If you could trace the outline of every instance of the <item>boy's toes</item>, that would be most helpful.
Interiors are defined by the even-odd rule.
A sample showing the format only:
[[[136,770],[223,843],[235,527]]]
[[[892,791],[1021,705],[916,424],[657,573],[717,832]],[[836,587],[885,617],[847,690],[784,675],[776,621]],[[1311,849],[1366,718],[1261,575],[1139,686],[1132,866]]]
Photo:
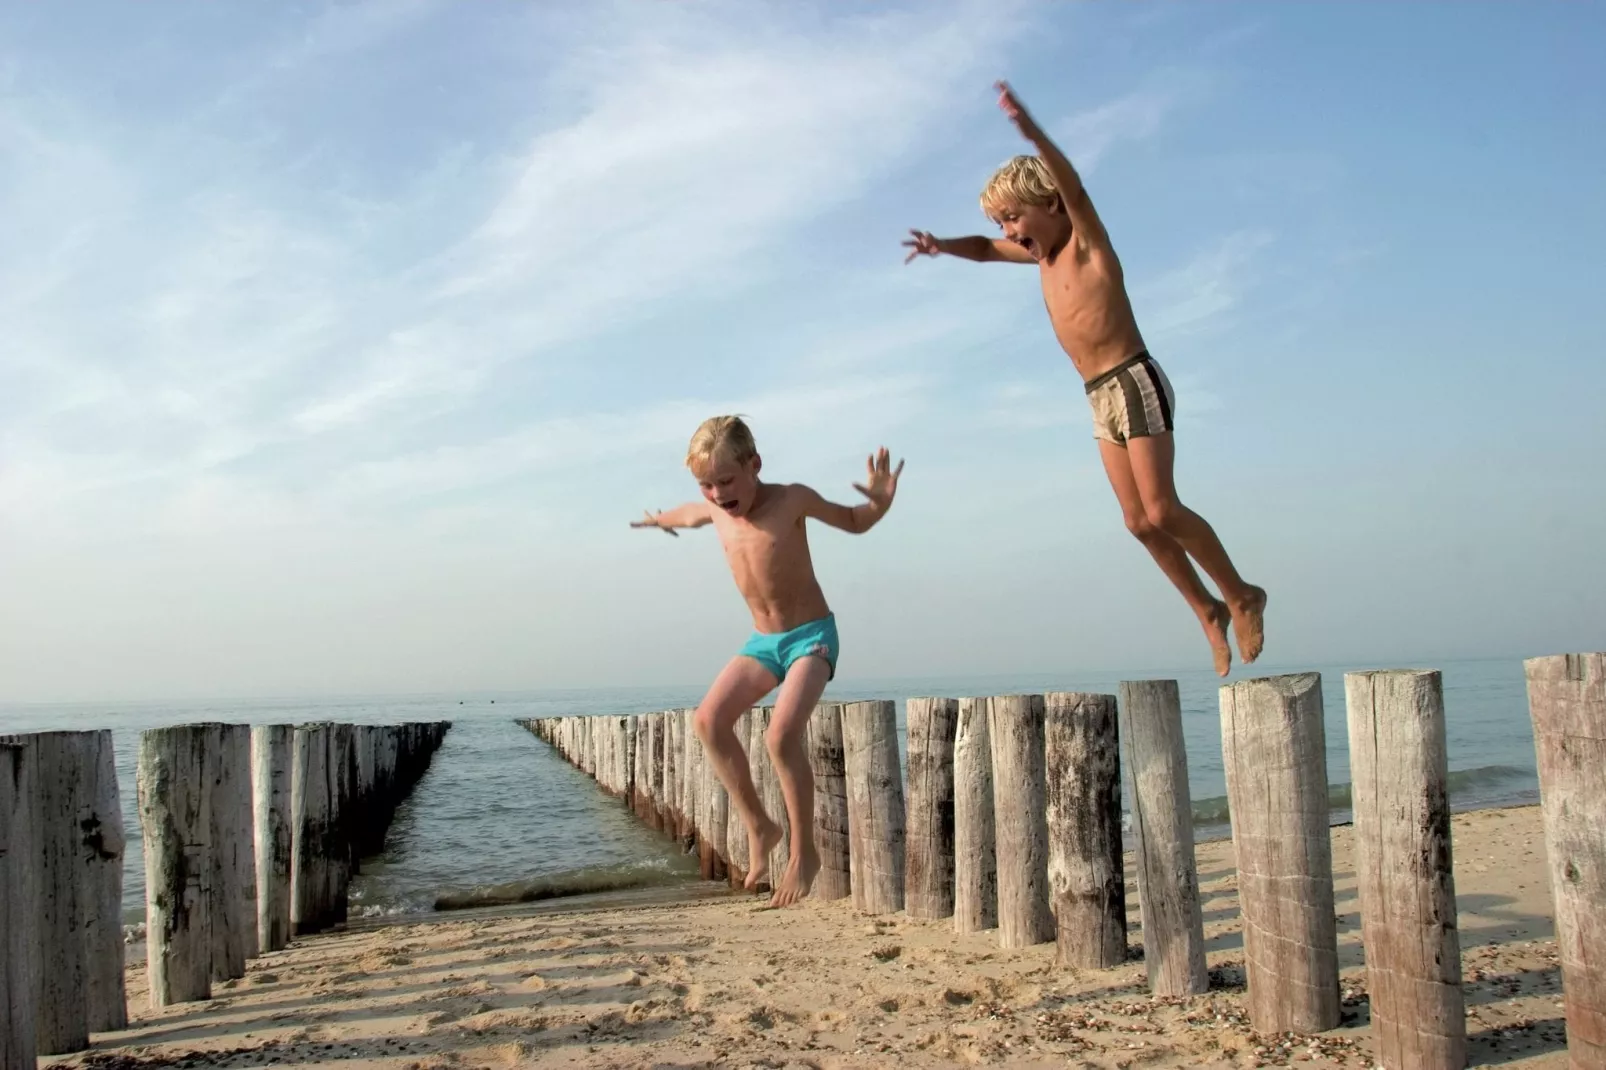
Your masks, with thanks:
[[[1262,651],[1264,642],[1264,612],[1267,602],[1266,591],[1257,587],[1250,587],[1247,595],[1232,605],[1232,626],[1237,636],[1240,656],[1246,664],[1256,660]]]

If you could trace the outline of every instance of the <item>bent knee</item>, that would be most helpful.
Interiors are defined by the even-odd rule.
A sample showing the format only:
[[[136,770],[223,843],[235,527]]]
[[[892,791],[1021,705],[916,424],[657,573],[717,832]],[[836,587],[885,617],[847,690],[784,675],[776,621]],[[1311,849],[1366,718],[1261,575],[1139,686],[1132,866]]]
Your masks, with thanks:
[[[1152,502],[1145,502],[1144,515],[1149,525],[1162,531],[1168,531],[1175,527],[1182,513],[1182,506],[1174,496]]]
[[[766,748],[772,757],[777,757],[796,748],[803,738],[803,728],[799,726],[788,727],[773,722],[766,730],[764,737]]]
[[[1127,528],[1132,535],[1141,541],[1152,537],[1158,531],[1157,526],[1151,521],[1147,512],[1143,510],[1129,510],[1124,513],[1124,520]]]
[[[704,706],[698,708],[695,712],[692,720],[694,732],[699,740],[705,744],[710,741],[717,726],[717,714],[715,709]]]

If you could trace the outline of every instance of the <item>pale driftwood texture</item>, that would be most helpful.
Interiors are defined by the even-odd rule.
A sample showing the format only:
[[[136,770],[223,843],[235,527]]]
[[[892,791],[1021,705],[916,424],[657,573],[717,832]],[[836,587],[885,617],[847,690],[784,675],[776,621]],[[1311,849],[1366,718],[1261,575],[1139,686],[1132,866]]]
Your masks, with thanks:
[[[662,764],[664,828],[669,837],[678,839],[681,835],[681,815],[678,805],[679,784],[683,759],[683,749],[680,745],[680,730],[681,720],[675,710],[661,714],[663,753]]]
[[[1606,1068],[1606,908],[1606,793],[1601,774],[1606,767],[1606,652],[1533,658],[1525,663],[1530,710],[1534,729],[1550,877],[1555,905],[1555,927],[1562,972],[1569,1053],[1573,1070]]]
[[[905,912],[911,917],[935,919],[954,915],[954,749],[958,716],[958,701],[950,698],[910,698],[906,705],[907,739],[907,826],[905,882]]]
[[[327,913],[327,852],[330,839],[330,794],[328,724],[306,724],[295,727],[292,744],[292,785],[291,824],[293,833],[291,875],[292,896],[291,915],[292,935],[316,932],[324,926]]]
[[[147,730],[140,737],[137,772],[137,784],[146,869],[148,970],[152,1006],[156,1007],[211,998],[211,884],[213,868],[211,853],[212,818],[210,796],[212,777],[208,764],[207,726],[194,725]]]
[[[745,880],[751,869],[750,848],[746,824],[733,802],[731,813],[728,819],[726,840],[728,865],[732,884],[740,884]],[[732,730],[736,740],[746,749],[752,715],[751,710],[745,712],[734,722]]]
[[[841,710],[850,839],[849,856],[852,899],[856,909],[869,914],[893,913],[904,908],[905,814],[897,739],[896,708],[889,700],[848,703]]]
[[[212,851],[215,866],[212,884],[213,982],[221,982],[244,976],[247,960],[257,947],[254,837],[251,783],[250,730],[248,725],[220,724],[211,726],[210,745],[216,748],[213,784],[210,797],[213,818]]]
[[[35,1001],[38,987],[38,894],[33,827],[34,792],[32,769],[33,759],[28,749],[21,744],[0,742],[0,1070],[37,1070],[37,1053]]]
[[[1340,1012],[1323,712],[1319,674],[1308,673],[1243,681],[1220,688],[1220,703],[1224,756],[1245,946],[1251,1024],[1259,1033],[1323,1032],[1339,1025]]]
[[[663,713],[654,713],[649,716],[650,763],[652,827],[664,831],[668,831],[665,771],[665,753],[666,739]]]
[[[1178,686],[1175,680],[1124,681],[1120,685],[1121,732],[1133,796],[1128,805],[1133,833],[1145,965],[1151,994],[1165,997],[1188,996],[1208,991],[1208,978],[1194,847],[1192,810]]]
[[[960,934],[991,929],[997,926],[997,886],[992,758],[988,720],[988,699],[968,698],[959,700],[954,755],[955,805],[955,887],[954,930]]]
[[[1057,929],[1057,963],[1076,968],[1108,969],[1125,963],[1127,955],[1125,894],[1123,868],[1121,784],[1116,700],[1114,695],[1082,693],[1051,693],[1045,696],[1045,757],[1050,896]]]
[[[815,785],[814,828],[816,843],[821,859],[821,866],[811,893],[816,899],[833,900],[847,897],[851,891],[850,868],[850,838],[845,778],[845,756],[842,736],[841,705],[821,704],[810,719],[808,730],[809,757]]]
[[[786,808],[784,794],[768,740],[769,729],[774,713],[773,707],[762,707],[763,729],[754,742],[754,752],[765,771],[762,796],[766,812],[781,828],[781,838],[771,852],[769,863],[772,884],[779,882],[789,864],[791,844],[790,816]]]
[[[783,804],[780,814],[776,813],[775,801],[780,797],[779,785],[766,748],[765,738],[772,710],[768,707],[755,707],[747,718],[748,736],[743,742],[748,755],[749,771],[762,808],[770,820],[778,822],[784,829],[786,821]],[[772,848],[762,867],[767,875],[754,887],[772,887],[784,870],[784,860],[778,869],[775,863],[778,852]],[[749,873],[761,868],[756,859],[749,859]]]
[[[252,770],[254,845],[257,888],[257,951],[263,953],[284,949],[290,938],[291,898],[290,870],[292,847],[291,812],[291,754],[294,729],[292,725],[260,725],[252,728]]]
[[[128,1023],[124,970],[124,942],[122,928],[123,868],[126,842],[111,730],[88,731],[84,806],[79,819],[81,872],[86,880],[85,915],[86,988],[88,1027],[91,1034],[124,1029]]]
[[[712,764],[705,752],[704,763],[707,773],[707,789],[709,793],[708,818],[709,824],[705,836],[715,853],[717,862],[712,879],[723,880],[729,876],[728,827],[731,821],[729,797]]]
[[[697,739],[693,723],[695,710],[689,708],[678,711],[680,730],[679,739],[683,764],[686,772],[681,785],[681,802],[684,818],[682,838],[690,847],[695,847],[698,830],[696,807],[698,775],[695,763],[700,751],[700,745]]]
[[[1009,948],[1028,946],[1056,939],[1048,887],[1045,761],[1045,709],[1043,695],[997,696],[989,700],[989,727],[993,772],[999,946]]]
[[[38,878],[38,985],[35,1004],[37,1045],[40,1056],[82,1051],[88,1046],[87,949],[84,921],[89,905],[82,867],[83,839],[79,823],[87,808],[91,761],[91,732],[46,732],[14,737],[31,751],[33,767],[33,820],[35,856]]]
[[[1382,1065],[1437,1070],[1463,1070],[1468,1061],[1452,858],[1445,723],[1440,673],[1427,671],[1351,672],[1345,676],[1356,869],[1375,1051]]]

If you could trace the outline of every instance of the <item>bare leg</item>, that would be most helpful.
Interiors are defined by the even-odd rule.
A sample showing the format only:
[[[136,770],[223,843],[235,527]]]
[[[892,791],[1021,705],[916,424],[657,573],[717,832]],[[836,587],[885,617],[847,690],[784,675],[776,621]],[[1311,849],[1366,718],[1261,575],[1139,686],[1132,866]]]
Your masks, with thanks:
[[[807,656],[793,663],[778,695],[765,740],[785,799],[791,834],[790,855],[784,877],[776,886],[769,905],[775,907],[787,906],[807,896],[821,865],[813,830],[814,781],[807,751],[807,723],[828,681],[831,669],[823,657]]]
[[[1174,538],[1217,584],[1231,612],[1233,628],[1237,635],[1240,655],[1247,664],[1258,658],[1263,646],[1263,614],[1266,603],[1266,591],[1243,581],[1208,522],[1180,502],[1173,481],[1175,443],[1172,433],[1133,439],[1128,444],[1129,463],[1149,521]]]
[[[1210,593],[1189,561],[1187,552],[1177,540],[1150,521],[1130,463],[1128,449],[1102,438],[1098,444],[1107,475],[1121,505],[1126,526],[1144,546],[1194,611],[1210,643],[1215,670],[1224,677],[1230,669],[1231,653],[1227,632],[1230,616],[1229,607]]]
[[[733,730],[734,723],[777,685],[775,677],[752,658],[738,657],[731,661],[716,679],[694,715],[694,728],[719,779],[724,786],[748,834],[750,850],[750,868],[744,885],[751,890],[768,877],[768,855],[780,839],[783,830],[765,812],[752,780],[746,751]]]

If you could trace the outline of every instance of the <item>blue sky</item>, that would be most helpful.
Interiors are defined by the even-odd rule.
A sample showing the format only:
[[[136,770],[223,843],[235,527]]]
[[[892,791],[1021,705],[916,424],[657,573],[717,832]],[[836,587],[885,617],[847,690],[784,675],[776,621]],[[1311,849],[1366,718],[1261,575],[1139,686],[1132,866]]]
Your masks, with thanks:
[[[1585,4],[671,4],[499,5],[400,0],[379,4],[8,4],[0,22],[0,701],[691,683],[711,677],[750,625],[708,531],[673,541],[625,523],[696,492],[679,461],[695,424],[718,411],[749,415],[772,478],[805,481],[847,502],[868,450],[883,443],[909,460],[897,507],[869,537],[817,533],[816,564],[843,628],[843,677],[1207,666],[1208,653],[1187,610],[1122,525],[1097,461],[1078,380],[1050,334],[1030,268],[942,261],[901,264],[905,230],[986,231],[975,197],[993,166],[1023,148],[989,88],[1005,76],[1080,164],[1124,262],[1144,334],[1177,386],[1182,497],[1214,523],[1245,574],[1272,591],[1266,661],[1277,665],[1547,653],[1606,645],[1602,262],[1606,225],[1605,9]]]

